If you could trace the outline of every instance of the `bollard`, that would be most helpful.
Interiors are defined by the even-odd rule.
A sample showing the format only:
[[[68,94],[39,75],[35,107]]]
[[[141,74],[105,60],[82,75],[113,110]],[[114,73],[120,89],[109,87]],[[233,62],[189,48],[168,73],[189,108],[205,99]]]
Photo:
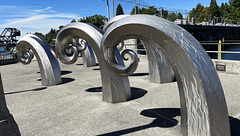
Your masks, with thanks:
[[[218,49],[218,60],[221,60],[221,40],[219,40]]]

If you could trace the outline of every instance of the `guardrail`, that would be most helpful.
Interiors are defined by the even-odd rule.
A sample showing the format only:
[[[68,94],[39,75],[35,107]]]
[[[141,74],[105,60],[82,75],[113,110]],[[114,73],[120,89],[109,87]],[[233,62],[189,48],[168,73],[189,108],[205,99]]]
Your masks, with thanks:
[[[217,45],[218,47],[218,51],[205,51],[208,53],[217,53],[218,55],[218,60],[221,60],[222,58],[222,53],[227,53],[236,54],[240,54],[240,51],[222,51],[222,45],[240,45],[240,43],[225,43],[221,42],[221,41],[220,39],[218,43],[201,43],[201,45]]]
[[[16,55],[14,53],[6,52],[1,52],[0,55],[0,60],[14,59],[16,58]]]

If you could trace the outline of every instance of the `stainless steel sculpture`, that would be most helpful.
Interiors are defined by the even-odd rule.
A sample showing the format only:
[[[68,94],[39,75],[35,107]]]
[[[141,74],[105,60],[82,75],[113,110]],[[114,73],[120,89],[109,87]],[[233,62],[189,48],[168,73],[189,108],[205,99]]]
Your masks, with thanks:
[[[17,51],[17,55],[19,59],[19,61],[23,63],[24,64],[29,64],[31,61],[33,57],[33,53],[36,56],[38,63],[41,75],[41,77],[42,85],[47,86],[49,86],[59,84],[62,82],[61,76],[61,72],[59,64],[57,60],[54,52],[51,48],[50,46],[44,39],[37,35],[33,34],[28,34],[21,38],[20,38],[18,42],[16,47]]]
[[[17,124],[16,123],[13,117],[10,113],[7,107],[5,98],[4,93],[2,81],[1,74],[0,72],[0,135],[3,136],[19,136],[21,135]]]
[[[85,40],[77,38],[75,40],[73,37],[73,46],[74,44],[77,48],[79,52],[81,52],[82,57],[83,61],[83,65],[84,67],[88,67],[95,66],[96,64],[96,63],[95,57],[93,51],[91,47]]]
[[[114,75],[106,70],[103,55],[101,51],[101,41],[103,36],[103,32],[101,30],[94,26],[84,23],[76,22],[78,23],[71,23],[67,25],[63,28],[61,30],[58,34],[56,40],[56,46],[55,44],[56,53],[61,61],[62,62],[66,64],[71,64],[75,62],[78,58],[78,52],[77,47],[73,46],[69,47],[66,43],[72,38],[80,38],[86,40],[86,41],[92,48],[98,60],[98,61],[100,68],[102,83],[103,97],[103,101],[112,102],[112,103],[125,101],[131,98],[131,92],[128,78],[126,77],[119,77]],[[123,66],[123,62],[121,58],[121,56],[117,50],[115,48],[114,53],[116,52],[116,56],[113,58],[117,57],[117,62],[121,63],[121,66]],[[70,56],[66,54],[66,49],[67,49],[70,48],[74,50],[73,54]],[[127,51],[123,54],[128,53]]]
[[[181,128],[183,135],[187,135],[194,136],[198,135],[205,136],[215,135],[230,136],[230,130],[227,107],[222,87],[214,66],[210,59],[198,41],[190,34],[185,30],[172,22],[166,20],[155,16],[145,15],[135,15],[133,16],[126,17],[112,24],[106,31],[102,40],[102,51],[103,51],[106,64],[106,68],[114,74],[123,76],[127,76],[133,72],[134,64],[127,68],[118,65],[114,59],[114,52],[118,43],[128,38],[136,38],[150,43],[159,49],[166,57],[170,63],[176,75],[179,90],[181,110]]]
[[[174,79],[174,73],[169,62],[168,61],[165,57],[155,46],[151,45],[151,43],[144,41],[142,41],[142,42],[145,47],[147,46],[146,51],[148,59],[149,79],[151,83],[168,83],[173,81]],[[119,20],[129,16],[130,15],[118,15],[120,16],[116,16],[110,20],[104,25],[103,30],[104,31],[105,31],[115,22]],[[122,44],[124,43],[119,43]]]

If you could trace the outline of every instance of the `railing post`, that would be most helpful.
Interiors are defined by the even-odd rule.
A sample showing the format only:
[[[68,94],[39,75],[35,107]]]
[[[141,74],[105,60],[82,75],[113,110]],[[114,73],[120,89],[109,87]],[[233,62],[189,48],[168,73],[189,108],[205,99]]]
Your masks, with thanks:
[[[221,40],[219,40],[218,49],[218,60],[221,60]]]

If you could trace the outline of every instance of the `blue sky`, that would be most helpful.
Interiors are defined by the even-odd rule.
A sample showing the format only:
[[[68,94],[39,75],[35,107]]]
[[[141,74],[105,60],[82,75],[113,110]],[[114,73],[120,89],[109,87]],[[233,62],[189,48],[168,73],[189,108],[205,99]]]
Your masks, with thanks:
[[[79,20],[82,17],[91,16],[95,14],[103,15],[107,17],[107,11],[106,0],[64,0],[66,1],[60,0],[0,0],[0,32],[7,27],[14,27],[20,30],[22,35],[24,35],[28,32],[34,33],[35,32],[40,32],[46,34],[51,28],[58,29],[58,26],[67,24],[73,19]],[[146,1],[140,0],[140,4],[158,7],[163,7],[168,10],[175,12],[180,11],[184,15],[185,10],[189,11],[199,3],[205,6],[209,6],[211,0],[185,0],[180,2],[179,0],[144,0]],[[118,0],[114,0],[115,9],[119,3],[122,5],[125,14],[129,14],[134,6],[134,0]],[[110,17],[112,17],[112,0],[109,0],[110,10]],[[228,2],[230,0],[217,0],[218,5],[224,2]],[[124,1],[129,1],[125,3]]]

